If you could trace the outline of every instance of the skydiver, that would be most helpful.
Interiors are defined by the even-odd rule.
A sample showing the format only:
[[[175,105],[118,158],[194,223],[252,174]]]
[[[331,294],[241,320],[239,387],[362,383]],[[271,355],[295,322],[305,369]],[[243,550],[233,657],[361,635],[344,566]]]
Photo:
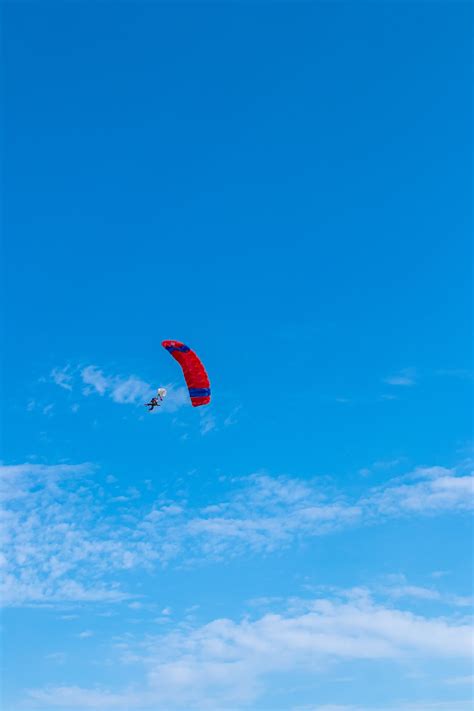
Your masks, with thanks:
[[[164,388],[160,387],[157,392],[158,398],[157,397],[153,397],[150,402],[145,404],[145,406],[148,406],[150,412],[151,411],[156,407],[159,407],[161,402],[163,401],[167,394],[167,390]]]
[[[159,407],[160,405],[157,398],[155,397],[153,397],[149,403],[145,403],[145,406],[147,406],[149,411],[152,411],[155,407]],[[161,396],[160,399],[161,400],[162,400]]]

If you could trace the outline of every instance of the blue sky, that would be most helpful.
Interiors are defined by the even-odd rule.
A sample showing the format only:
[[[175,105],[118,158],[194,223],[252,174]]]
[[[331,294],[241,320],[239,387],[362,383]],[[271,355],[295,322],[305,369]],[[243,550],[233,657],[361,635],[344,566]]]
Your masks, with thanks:
[[[2,692],[5,711],[146,711],[467,711],[472,705],[471,611],[472,607],[472,401],[471,290],[472,8],[466,3],[38,3],[4,4],[4,313],[2,499]],[[178,366],[159,345],[167,337],[194,346],[206,364],[213,386],[212,405],[198,410],[189,407]],[[161,411],[148,415],[142,404],[160,384],[170,389]]]

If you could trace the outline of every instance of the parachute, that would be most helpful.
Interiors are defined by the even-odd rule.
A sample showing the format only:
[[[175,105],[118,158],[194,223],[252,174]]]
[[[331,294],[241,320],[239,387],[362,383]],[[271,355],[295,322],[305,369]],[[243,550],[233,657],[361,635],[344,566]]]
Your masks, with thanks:
[[[162,342],[162,345],[181,366],[188,389],[192,405],[196,407],[209,404],[211,397],[210,380],[202,363],[194,351],[184,344],[178,341],[167,340]]]

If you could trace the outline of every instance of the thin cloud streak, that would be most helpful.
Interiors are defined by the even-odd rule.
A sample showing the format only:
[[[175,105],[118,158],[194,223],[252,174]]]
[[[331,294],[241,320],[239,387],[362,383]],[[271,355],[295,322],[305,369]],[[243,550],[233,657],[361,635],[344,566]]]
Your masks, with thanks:
[[[400,372],[384,378],[383,382],[389,385],[406,387],[407,386],[413,386],[416,382],[416,375],[414,369],[410,368],[407,368],[400,371]]]

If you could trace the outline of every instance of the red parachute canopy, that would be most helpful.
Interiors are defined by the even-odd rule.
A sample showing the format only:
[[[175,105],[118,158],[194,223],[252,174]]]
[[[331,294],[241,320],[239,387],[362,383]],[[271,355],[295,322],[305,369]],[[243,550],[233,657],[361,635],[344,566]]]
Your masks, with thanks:
[[[188,389],[193,407],[209,404],[211,392],[209,378],[202,363],[194,351],[187,346],[180,342],[171,340],[164,340],[162,345],[173,357],[181,365]]]

